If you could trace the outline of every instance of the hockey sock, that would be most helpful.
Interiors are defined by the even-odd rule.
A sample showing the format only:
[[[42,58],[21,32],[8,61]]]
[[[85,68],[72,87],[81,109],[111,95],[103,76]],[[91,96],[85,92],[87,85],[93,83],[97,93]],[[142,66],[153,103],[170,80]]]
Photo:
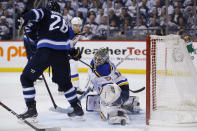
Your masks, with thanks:
[[[77,100],[76,89],[73,87],[68,90],[64,92],[65,97],[66,97],[70,104],[71,103],[77,101],[78,99]]]
[[[34,101],[36,92],[34,87],[23,87],[23,92],[24,98],[26,102],[27,104],[27,102]]]

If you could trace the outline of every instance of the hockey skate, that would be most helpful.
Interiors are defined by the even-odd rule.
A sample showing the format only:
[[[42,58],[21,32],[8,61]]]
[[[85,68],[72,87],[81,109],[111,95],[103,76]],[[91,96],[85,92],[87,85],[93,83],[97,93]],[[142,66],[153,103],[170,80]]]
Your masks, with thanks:
[[[28,106],[27,111],[24,113],[19,115],[19,118],[29,120],[31,122],[37,122],[36,118],[38,115],[36,108],[36,106],[35,101],[32,105]]]
[[[71,104],[72,108],[73,106],[73,111],[68,113],[67,115],[72,119],[74,119],[83,120],[82,116],[84,115],[83,108],[82,110],[81,103],[79,101],[76,103]]]

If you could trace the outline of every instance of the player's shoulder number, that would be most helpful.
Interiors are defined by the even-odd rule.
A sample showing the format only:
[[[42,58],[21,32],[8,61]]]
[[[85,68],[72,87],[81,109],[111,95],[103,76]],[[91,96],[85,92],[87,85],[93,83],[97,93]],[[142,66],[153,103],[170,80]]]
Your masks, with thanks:
[[[66,21],[63,19],[58,15],[52,14],[51,17],[51,19],[55,20],[50,24],[49,29],[49,31],[51,31],[55,29],[61,29],[59,30],[63,33],[66,33],[68,31],[68,27]],[[62,23],[62,24],[59,23],[63,22]]]

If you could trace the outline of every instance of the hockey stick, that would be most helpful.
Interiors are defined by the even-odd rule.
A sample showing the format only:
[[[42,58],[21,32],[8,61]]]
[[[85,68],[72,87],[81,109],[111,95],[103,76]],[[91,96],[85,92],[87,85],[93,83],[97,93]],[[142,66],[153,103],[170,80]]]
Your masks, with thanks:
[[[141,88],[137,90],[133,90],[129,89],[130,92],[134,93],[138,93],[144,90],[146,88],[144,87]],[[96,75],[97,75],[94,70],[90,65],[85,62],[81,60],[78,60],[81,62],[92,69]],[[130,54],[127,56],[128,57]]]
[[[146,88],[144,87],[141,88],[137,90],[133,90],[129,89],[130,92],[134,93],[138,93],[144,90]]]
[[[24,119],[19,117],[19,115],[8,107],[0,101],[0,105],[8,111],[14,115],[20,120],[22,121],[29,126],[37,131],[45,131],[45,129],[40,129],[33,125],[31,123]]]
[[[42,77],[43,79],[48,92],[52,102],[55,109],[57,108],[57,106],[54,100],[48,85],[44,76],[44,74],[42,74]],[[30,44],[31,44],[30,41],[30,39],[25,29],[24,28],[24,32],[27,38],[28,43],[31,50],[32,55],[33,53],[33,51]]]
[[[55,109],[53,108],[49,108],[50,111],[61,113],[68,113],[72,111],[73,110],[71,106],[70,106],[66,108],[63,108],[59,107]],[[92,88],[90,87],[89,86],[90,78],[88,78],[88,81],[85,87],[85,88],[89,88],[78,98],[80,102],[91,90],[92,92]]]
[[[48,85],[44,76],[44,74],[42,74],[42,77],[46,86],[48,92],[52,102],[55,109],[57,108],[57,106],[54,100]]]

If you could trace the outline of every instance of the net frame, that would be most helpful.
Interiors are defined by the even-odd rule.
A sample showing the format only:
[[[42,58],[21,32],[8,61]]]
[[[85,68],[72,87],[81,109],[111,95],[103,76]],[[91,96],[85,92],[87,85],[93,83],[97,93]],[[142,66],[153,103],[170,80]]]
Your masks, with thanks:
[[[157,96],[158,90],[157,92],[158,87],[157,78],[158,73],[157,66],[157,47],[158,49],[157,44],[167,38],[173,39],[177,39],[176,43],[177,42],[182,42],[183,44],[183,40],[181,40],[180,36],[175,35],[163,36],[157,36],[151,35],[153,36],[147,36],[146,45],[147,50],[146,59],[146,124],[149,125],[173,125],[178,125],[182,124],[187,125],[197,125],[197,109],[194,109],[197,107],[196,104],[192,110],[191,107],[184,107],[184,110],[188,110],[186,111],[182,111],[178,109],[178,111],[172,111],[176,109],[163,110],[159,109],[158,108]],[[167,65],[169,64],[167,58],[169,57],[168,50],[166,47],[164,50],[163,48],[163,56],[166,58],[164,59],[165,63],[164,68],[167,69]],[[165,115],[169,113],[172,117],[173,115],[177,118],[172,118],[175,119],[172,123],[163,121],[164,120],[160,120],[159,116],[160,117],[167,119],[169,118]],[[164,70],[162,75],[174,75],[173,73],[166,70]],[[188,115],[189,117],[196,116],[193,118],[186,118],[184,117]],[[159,120],[152,120],[151,116],[152,117],[154,117],[158,119]],[[195,70],[191,75],[196,74],[197,77],[197,74]],[[181,121],[177,120],[183,118],[185,120]],[[188,52],[185,57],[189,58]],[[186,46],[184,50],[183,52],[187,51],[186,50]],[[179,121],[176,124],[176,120]],[[188,113],[189,109],[191,111]],[[182,57],[177,57],[180,58]]]

